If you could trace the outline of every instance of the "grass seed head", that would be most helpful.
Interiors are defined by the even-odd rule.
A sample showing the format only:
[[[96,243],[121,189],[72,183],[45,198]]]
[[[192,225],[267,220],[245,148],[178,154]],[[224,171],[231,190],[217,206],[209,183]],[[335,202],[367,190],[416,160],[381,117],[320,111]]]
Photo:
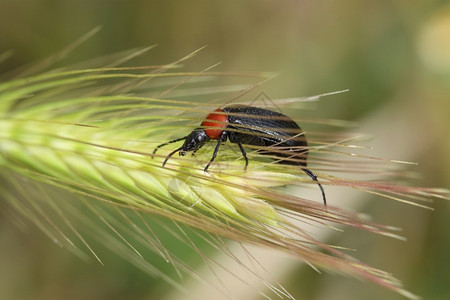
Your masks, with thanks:
[[[132,224],[133,231],[126,230],[129,235],[152,242],[155,251],[179,268],[185,266],[167,255],[164,247],[158,246],[158,237],[147,237],[149,227],[144,223],[139,226],[121,211],[122,223],[109,217],[109,213],[96,207],[94,203],[101,203],[111,208],[136,212],[145,215],[158,215],[175,222],[197,228],[210,234],[259,245],[264,245],[288,252],[319,267],[364,278],[385,286],[412,298],[391,275],[354,261],[340,251],[318,241],[300,226],[302,222],[327,227],[345,225],[393,236],[389,227],[368,222],[356,214],[331,206],[326,208],[320,203],[286,191],[288,186],[315,184],[298,169],[277,164],[260,157],[257,151],[249,151],[250,164],[247,172],[243,172],[243,162],[229,147],[222,150],[221,157],[206,174],[203,169],[213,148],[207,145],[193,157],[173,157],[164,168],[161,164],[171,149],[165,148],[152,157],[153,148],[196,127],[203,116],[217,106],[217,102],[205,103],[169,99],[171,89],[194,79],[236,75],[204,72],[192,73],[172,72],[180,62],[154,67],[144,71],[140,68],[107,68],[55,71],[4,82],[0,85],[0,173],[10,183],[20,177],[32,181],[35,186],[53,186],[76,195],[91,213],[110,228],[120,228],[126,224]],[[369,173],[378,171],[372,160],[361,157],[362,162],[351,163],[345,150],[354,148],[349,137],[337,134],[311,133],[311,159],[324,186],[345,186],[409,203],[418,203],[421,199],[433,196],[448,197],[447,191],[418,188],[383,183],[344,179],[327,174],[327,170],[342,171],[354,169]],[[4,197],[10,204],[45,230],[50,227],[49,235],[61,234],[49,217],[45,218],[47,225],[42,224],[42,215],[51,214],[39,209],[36,199],[19,190]],[[91,248],[73,227],[64,214],[80,219],[87,226],[92,222],[71,203],[61,204],[66,210],[56,209],[51,196],[45,196],[44,188],[40,187],[42,199],[95,255]],[[171,86],[158,97],[137,94],[140,88],[150,88],[154,86]],[[244,95],[260,84],[254,84],[242,90],[240,84],[233,95]],[[115,239],[111,237],[106,241],[122,249],[117,243],[127,241],[122,235],[117,234]],[[121,255],[131,258],[130,254],[124,250]],[[326,158],[327,153],[340,158]],[[95,231],[100,229],[95,225],[89,225]],[[253,78],[262,74],[246,74]],[[153,267],[147,265],[147,269],[156,272]],[[211,94],[220,89],[212,87]]]

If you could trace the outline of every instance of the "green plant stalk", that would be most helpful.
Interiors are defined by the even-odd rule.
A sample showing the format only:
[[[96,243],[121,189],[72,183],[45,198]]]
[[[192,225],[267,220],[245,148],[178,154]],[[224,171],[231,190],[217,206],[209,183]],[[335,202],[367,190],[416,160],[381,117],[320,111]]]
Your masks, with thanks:
[[[209,159],[207,149],[193,158],[171,159],[165,168],[161,164],[167,154],[162,151],[153,157],[151,153],[156,145],[179,133],[181,120],[196,126],[199,120],[191,117],[189,113],[204,115],[211,107],[192,102],[113,93],[116,83],[108,80],[119,79],[124,86],[133,86],[141,80],[199,76],[217,76],[219,73],[190,73],[138,74],[123,73],[123,68],[108,68],[59,72],[19,79],[0,84],[0,174],[19,174],[34,181],[49,184],[78,194],[92,201],[100,201],[112,206],[163,216],[175,221],[235,240],[273,247],[293,254],[323,268],[364,278],[394,290],[410,298],[416,297],[403,290],[399,282],[389,274],[354,261],[346,255],[318,241],[284,217],[287,213],[322,224],[327,223],[342,224],[392,236],[387,227],[363,221],[356,215],[330,207],[326,210],[321,204],[280,192],[280,187],[309,181],[300,176],[301,172],[252,159],[250,170],[243,172],[243,161],[228,150],[223,150],[222,155],[231,159],[217,162],[210,173],[204,173],[202,165]],[[384,194],[391,192],[400,197],[432,196],[435,191],[344,180],[324,175],[329,184],[342,185]],[[84,89],[86,85],[94,85],[103,83],[99,91]],[[317,249],[329,250],[333,255],[324,254]],[[7,201],[14,201],[14,197],[6,197]],[[250,152],[250,158],[258,155]]]

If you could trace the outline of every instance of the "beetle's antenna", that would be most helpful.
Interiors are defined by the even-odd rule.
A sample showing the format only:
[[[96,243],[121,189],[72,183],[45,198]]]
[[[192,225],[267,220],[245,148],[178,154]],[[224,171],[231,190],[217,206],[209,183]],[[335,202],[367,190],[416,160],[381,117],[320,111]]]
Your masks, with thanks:
[[[307,175],[311,177],[311,179],[317,183],[321,191],[323,199],[324,205],[327,206],[326,198],[324,190],[322,186],[318,180],[316,175],[313,172],[306,168],[302,168],[302,169]]]
[[[183,148],[181,147],[180,147],[176,149],[169,154],[164,161],[162,165],[162,167],[164,167],[169,158],[175,154],[177,152]]]
[[[155,148],[153,152],[151,157],[153,158],[154,155],[160,147],[162,147],[172,143],[177,142],[179,141],[187,138],[187,136],[184,137],[170,141],[159,145]]]

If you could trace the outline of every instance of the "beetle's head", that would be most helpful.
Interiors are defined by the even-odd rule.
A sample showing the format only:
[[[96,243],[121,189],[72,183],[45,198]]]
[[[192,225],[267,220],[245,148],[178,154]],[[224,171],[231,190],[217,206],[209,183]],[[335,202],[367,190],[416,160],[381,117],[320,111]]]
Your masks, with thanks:
[[[186,138],[184,143],[179,152],[179,155],[183,156],[187,154],[187,152],[192,151],[196,151],[203,146],[205,142],[209,141],[210,139],[203,129],[198,128],[200,129],[196,129],[189,134]]]

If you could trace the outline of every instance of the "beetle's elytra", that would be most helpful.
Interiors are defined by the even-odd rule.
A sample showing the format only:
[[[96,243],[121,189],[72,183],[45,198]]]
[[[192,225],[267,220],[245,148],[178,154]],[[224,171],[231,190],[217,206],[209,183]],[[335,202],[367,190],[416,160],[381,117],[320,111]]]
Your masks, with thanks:
[[[217,109],[209,114],[201,124],[201,127],[194,130],[187,136],[164,143],[156,147],[153,154],[161,147],[179,141],[184,140],[184,144],[170,153],[163,162],[163,167],[170,157],[177,152],[182,156],[186,155],[190,150],[194,153],[210,140],[217,140],[216,147],[210,160],[204,169],[205,173],[216,157],[221,143],[227,140],[238,145],[241,152],[245,160],[245,170],[248,165],[248,159],[245,151],[243,145],[251,145],[264,147],[259,152],[264,155],[270,155],[277,159],[277,163],[293,165],[297,165],[318,184],[322,194],[324,205],[326,205],[326,198],[324,190],[317,177],[311,170],[307,169],[308,144],[305,136],[300,127],[290,118],[280,113],[261,108],[243,105],[234,105]]]

